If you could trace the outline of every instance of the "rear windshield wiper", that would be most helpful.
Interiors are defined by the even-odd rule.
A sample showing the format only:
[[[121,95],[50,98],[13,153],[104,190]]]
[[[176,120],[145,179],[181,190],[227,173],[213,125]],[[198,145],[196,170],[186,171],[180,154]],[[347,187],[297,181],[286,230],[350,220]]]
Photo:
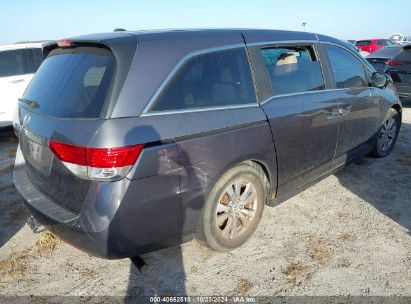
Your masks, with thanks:
[[[21,102],[25,103],[32,107],[33,108],[38,108],[41,106],[35,101],[34,101],[24,98],[19,98],[18,100]]]

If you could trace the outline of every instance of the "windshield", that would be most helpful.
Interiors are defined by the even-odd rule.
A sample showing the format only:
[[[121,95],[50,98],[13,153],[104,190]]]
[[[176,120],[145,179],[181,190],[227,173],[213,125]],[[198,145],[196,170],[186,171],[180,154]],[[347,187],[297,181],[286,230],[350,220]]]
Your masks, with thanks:
[[[36,104],[36,112],[60,118],[99,118],[104,116],[107,105],[110,98],[111,85],[113,78],[115,62],[113,54],[107,49],[92,47],[80,47],[72,49],[59,49],[53,50],[40,67],[25,93],[23,97],[26,101]]]

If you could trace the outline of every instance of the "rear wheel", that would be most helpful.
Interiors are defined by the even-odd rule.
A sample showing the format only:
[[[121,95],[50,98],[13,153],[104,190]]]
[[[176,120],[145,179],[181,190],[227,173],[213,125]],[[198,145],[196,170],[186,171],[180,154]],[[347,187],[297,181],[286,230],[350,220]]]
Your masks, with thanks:
[[[398,112],[394,109],[390,109],[387,115],[386,119],[380,128],[377,135],[371,154],[376,157],[384,157],[390,154],[396,142],[400,127],[400,118]]]
[[[248,240],[256,230],[261,218],[266,199],[268,181],[264,173],[259,166],[252,163],[243,163],[227,171],[219,180],[215,185],[210,193],[203,210],[202,216],[199,225],[199,239],[205,242],[211,248],[218,251],[228,251],[240,246]]]

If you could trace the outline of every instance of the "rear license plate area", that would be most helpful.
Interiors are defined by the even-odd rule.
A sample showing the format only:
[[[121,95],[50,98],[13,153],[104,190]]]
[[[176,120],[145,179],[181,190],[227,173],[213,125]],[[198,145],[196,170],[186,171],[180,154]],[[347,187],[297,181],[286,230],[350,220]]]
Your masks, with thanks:
[[[39,137],[34,135],[27,130],[21,127],[20,137],[19,135],[21,150],[25,160],[27,162],[35,169],[40,173],[48,176],[51,170],[53,158],[53,154],[49,149],[47,145],[48,141],[44,138]]]

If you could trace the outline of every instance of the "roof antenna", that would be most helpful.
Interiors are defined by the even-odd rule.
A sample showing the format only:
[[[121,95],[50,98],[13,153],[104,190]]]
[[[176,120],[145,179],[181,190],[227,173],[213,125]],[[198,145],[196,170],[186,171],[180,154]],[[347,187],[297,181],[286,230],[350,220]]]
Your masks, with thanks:
[[[126,31],[126,29],[120,28],[116,28],[112,31],[117,32]]]

